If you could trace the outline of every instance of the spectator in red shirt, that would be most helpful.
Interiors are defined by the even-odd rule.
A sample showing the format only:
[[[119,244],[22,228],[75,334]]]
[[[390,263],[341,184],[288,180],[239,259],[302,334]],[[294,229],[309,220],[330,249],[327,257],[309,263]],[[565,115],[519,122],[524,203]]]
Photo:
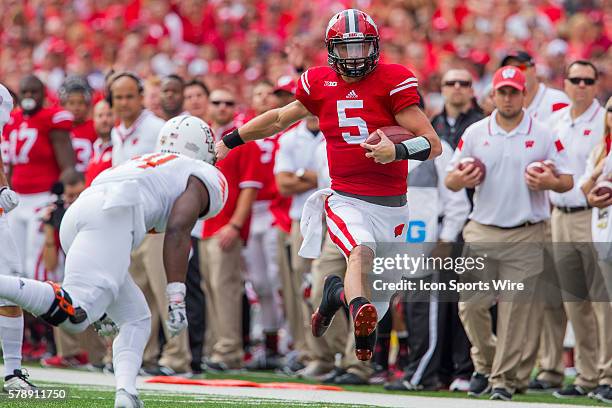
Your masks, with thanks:
[[[85,174],[86,186],[89,186],[95,177],[103,171],[112,167],[112,141],[110,136],[114,123],[114,117],[111,108],[106,100],[101,100],[94,106],[93,117],[94,126],[97,137],[93,145],[93,155],[89,163]]]
[[[259,190],[263,186],[260,167],[260,150],[255,143],[238,148],[225,158],[217,162],[217,166],[227,179],[228,189],[228,200],[220,214],[204,223],[203,239],[200,243],[200,268],[204,284],[208,316],[207,326],[214,341],[210,358],[207,364],[210,369],[217,370],[235,369],[242,366],[243,358],[242,335],[242,303],[243,283],[241,269],[241,252],[249,234],[251,208]],[[217,139],[236,128],[234,121],[236,100],[233,93],[225,89],[218,89],[211,92],[208,109],[212,128]]]
[[[83,172],[86,170],[93,153],[93,144],[96,139],[96,134],[93,121],[90,117],[92,98],[92,91],[85,79],[80,77],[70,77],[64,81],[59,90],[59,96],[62,106],[74,116],[73,126],[71,134],[72,145],[76,156],[76,171]]]

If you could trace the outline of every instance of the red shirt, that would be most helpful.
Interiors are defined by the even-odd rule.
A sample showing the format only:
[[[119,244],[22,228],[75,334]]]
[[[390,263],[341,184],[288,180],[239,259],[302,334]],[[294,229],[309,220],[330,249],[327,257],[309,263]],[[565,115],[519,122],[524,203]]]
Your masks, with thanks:
[[[216,163],[216,166],[226,178],[228,186],[228,199],[222,211],[216,216],[204,222],[203,238],[208,238],[213,236],[220,229],[228,224],[235,210],[240,190],[244,188],[254,188],[261,189],[263,185],[262,173],[260,160],[261,152],[256,143],[247,143],[236,148],[232,149],[226,157]],[[250,221],[250,214],[245,221],[240,233],[243,243],[248,240]],[[232,127],[223,134],[231,132],[236,127]]]
[[[106,143],[102,143],[102,139],[97,139],[93,144],[93,154],[91,160],[90,160],[85,173],[86,186],[90,186],[95,177],[103,171],[111,167],[112,167],[112,143],[110,140]]]
[[[373,159],[365,158],[365,151],[359,144],[365,141],[369,134],[382,127],[397,125],[394,115],[409,106],[418,103],[417,80],[413,73],[401,65],[379,63],[375,70],[356,83],[347,83],[329,67],[320,67],[312,68],[303,73],[298,83],[296,97],[310,112],[319,118],[320,128],[326,139],[330,174],[333,189],[354,194],[372,196],[388,196],[405,194],[407,190],[408,161],[400,161],[384,164],[376,164]]]
[[[275,158],[278,147],[278,134],[264,139],[256,140],[256,144],[260,151],[261,177],[264,186],[259,191],[257,197],[257,201],[268,200],[272,200],[279,194],[277,188],[273,170],[274,170]]]
[[[11,182],[13,190],[21,194],[31,194],[47,192],[58,179],[60,174],[60,170],[50,138],[51,131],[56,130],[70,131],[72,127],[73,115],[69,112],[59,108],[43,108],[31,116],[26,114],[20,109],[13,111],[10,119],[4,130],[3,138],[7,139],[9,144],[9,155],[8,160],[12,166],[12,177]]]
[[[93,154],[93,144],[97,137],[94,126],[93,120],[89,119],[79,125],[75,124],[72,130],[71,139],[76,158],[76,170],[80,172],[85,172],[89,162]]]

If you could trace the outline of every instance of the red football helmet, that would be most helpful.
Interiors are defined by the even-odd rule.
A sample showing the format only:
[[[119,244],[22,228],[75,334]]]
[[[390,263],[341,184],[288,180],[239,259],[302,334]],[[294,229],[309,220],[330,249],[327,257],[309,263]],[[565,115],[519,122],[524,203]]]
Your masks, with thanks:
[[[379,59],[379,34],[376,24],[370,16],[360,10],[348,9],[338,13],[332,17],[327,26],[325,42],[328,50],[328,63],[338,74],[350,77],[360,77],[366,75],[374,69]]]

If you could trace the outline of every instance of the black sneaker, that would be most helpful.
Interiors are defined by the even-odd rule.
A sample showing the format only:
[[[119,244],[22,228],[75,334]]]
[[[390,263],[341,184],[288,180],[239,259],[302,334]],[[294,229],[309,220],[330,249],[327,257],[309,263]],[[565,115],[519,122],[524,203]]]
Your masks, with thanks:
[[[145,366],[141,368],[141,374],[148,376],[175,376],[178,374],[174,370],[169,367],[164,366],[160,365],[153,365],[151,366]]]
[[[612,386],[608,386],[607,390],[604,392],[600,394],[598,394],[597,399],[602,402],[608,404],[612,404]]]
[[[360,361],[366,361],[372,358],[374,349],[376,344],[378,316],[376,309],[373,304],[367,303],[360,306],[353,314],[354,331],[355,341],[355,354]]]
[[[346,373],[347,372],[343,369],[339,367],[334,367],[333,370],[326,374],[321,377],[320,380],[323,384],[334,384],[336,378]]]
[[[322,337],[330,325],[336,312],[342,305],[342,300],[337,296],[339,290],[340,292],[344,286],[340,277],[335,275],[329,275],[325,278],[322,299],[320,304],[316,311],[311,315],[311,329],[314,337]]]
[[[588,397],[592,399],[599,400],[600,400],[601,396],[607,393],[610,389],[610,385],[604,384],[606,385],[598,385],[596,389],[588,393]]]
[[[494,388],[491,395],[490,400],[499,400],[508,401],[512,400],[512,393],[510,393],[507,389],[503,388]]]
[[[585,388],[577,385],[569,385],[564,389],[553,393],[554,397],[559,399],[579,397],[583,397],[587,396],[588,392]]]
[[[334,383],[334,384],[339,385],[369,385],[368,380],[361,377],[353,373],[348,372],[343,374],[336,377]]]
[[[13,371],[13,374],[4,377],[3,392],[7,393],[11,391],[30,390],[35,390],[38,388],[29,381],[29,375],[26,369],[17,369]]]
[[[489,383],[489,375],[482,374],[474,371],[470,380],[470,385],[468,395],[474,397],[479,397],[486,394],[490,392],[491,386]]]
[[[528,387],[528,391],[533,392],[544,392],[557,391],[561,389],[561,384],[554,384],[544,380],[534,379],[529,382]]]

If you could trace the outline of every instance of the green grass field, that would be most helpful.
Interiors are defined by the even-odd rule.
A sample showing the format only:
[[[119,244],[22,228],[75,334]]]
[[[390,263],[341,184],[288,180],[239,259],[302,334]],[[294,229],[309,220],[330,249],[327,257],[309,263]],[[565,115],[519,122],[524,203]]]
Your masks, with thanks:
[[[223,395],[208,395],[161,391],[147,391],[142,391],[141,395],[146,407],[168,407],[196,405],[210,407],[309,407],[364,407],[368,405],[326,403],[308,403],[300,401],[291,401],[276,399],[231,396]],[[36,381],[37,386],[46,387],[61,388],[67,390],[68,397],[64,400],[57,401],[45,400],[12,400],[5,394],[0,394],[0,407],[28,408],[33,407],[53,407],[86,408],[109,407],[114,400],[114,391],[111,387],[93,386],[84,385],[80,386],[68,386],[57,383],[48,383]],[[285,376],[268,372],[236,372],[225,374],[207,374],[200,377],[210,379],[235,379],[253,381],[262,383],[269,382],[292,382],[311,383],[315,382]],[[372,385],[370,386],[344,386],[345,391],[407,395],[426,397],[459,398],[464,399],[469,397],[464,393],[455,393],[447,391],[431,392],[393,392],[385,391],[382,385]],[[602,403],[586,398],[576,398],[564,400],[559,400],[548,394],[515,395],[512,401],[521,402],[567,404],[606,407]]]

